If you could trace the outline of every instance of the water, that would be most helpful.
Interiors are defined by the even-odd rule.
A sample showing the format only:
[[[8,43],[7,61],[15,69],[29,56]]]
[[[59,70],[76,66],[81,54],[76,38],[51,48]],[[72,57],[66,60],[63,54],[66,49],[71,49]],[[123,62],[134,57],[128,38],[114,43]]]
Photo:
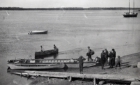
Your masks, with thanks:
[[[31,81],[21,77],[13,75],[7,73],[7,60],[11,59],[24,58],[34,58],[34,55],[35,51],[40,51],[40,45],[42,45],[44,50],[52,49],[54,44],[59,48],[60,52],[59,56],[56,58],[77,58],[81,55],[85,56],[86,58],[87,47],[89,46],[95,51],[95,55],[92,57],[100,56],[101,51],[106,48],[110,51],[112,48],[116,48],[117,54],[121,56],[138,52],[140,52],[140,27],[140,15],[136,18],[124,18],[122,14],[127,11],[114,10],[116,11],[108,10],[98,10],[94,11],[92,10],[88,11],[84,10],[80,11],[70,11],[60,10],[58,11],[0,11],[0,69],[0,85],[27,85]],[[50,32],[46,35],[28,35],[28,32],[33,30],[47,30]],[[54,57],[50,57],[48,58],[52,58]]]

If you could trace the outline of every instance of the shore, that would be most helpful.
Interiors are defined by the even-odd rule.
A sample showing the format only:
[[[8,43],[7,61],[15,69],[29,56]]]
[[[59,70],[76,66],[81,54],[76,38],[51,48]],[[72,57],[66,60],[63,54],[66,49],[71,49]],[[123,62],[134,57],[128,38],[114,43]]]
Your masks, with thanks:
[[[136,67],[138,62],[140,61],[140,52],[136,53],[124,56],[120,59],[122,59],[122,64],[121,69],[119,68],[109,68],[106,64],[105,69],[106,70],[102,70],[101,67],[102,66],[98,66],[89,68],[84,68],[84,73],[89,74],[97,74],[95,73],[102,74],[116,74],[121,76],[126,75],[134,77],[140,78],[140,69],[139,69]],[[80,81],[76,80],[76,81],[69,82],[68,80],[58,79],[51,79],[47,80],[46,78],[37,78],[33,80],[31,84],[30,82],[30,85],[67,85],[65,84],[70,85],[92,85],[93,83],[94,82]]]
[[[51,8],[29,8],[15,7],[0,7],[0,10],[129,10],[129,8],[127,7],[91,7],[87,8],[79,7],[63,7],[59,8],[61,7]],[[137,8],[130,8],[132,11],[132,9],[139,10],[140,8],[139,7]]]

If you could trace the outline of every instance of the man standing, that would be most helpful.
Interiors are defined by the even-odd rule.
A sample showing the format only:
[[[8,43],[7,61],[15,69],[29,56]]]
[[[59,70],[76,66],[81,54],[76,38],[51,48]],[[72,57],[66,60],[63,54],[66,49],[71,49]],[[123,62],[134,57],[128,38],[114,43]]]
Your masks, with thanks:
[[[58,52],[59,49],[55,46],[55,43],[54,45],[54,50]]]
[[[117,56],[115,64],[115,69],[118,65],[120,69],[121,67],[121,60],[120,56]]]
[[[43,52],[43,48],[41,44],[40,48],[41,46],[41,52]]]
[[[109,53],[108,55],[108,51],[109,50],[105,49],[105,64],[108,64],[108,57]]]
[[[105,60],[105,56],[104,49],[101,54],[101,64],[103,70],[104,68]]]
[[[89,45],[88,47],[88,53],[87,51],[88,61],[92,60],[92,57],[91,57],[94,53],[94,51],[90,49]]]
[[[81,55],[78,59],[79,63],[79,66],[80,74],[83,74],[83,61],[86,59],[82,56]]]
[[[115,60],[114,62],[115,58],[114,60],[114,55],[112,51],[110,51],[109,56],[109,64],[110,68],[114,68],[113,67],[115,64]]]
[[[112,65],[115,66],[116,52],[115,49],[112,49],[112,54],[113,60],[112,61]]]

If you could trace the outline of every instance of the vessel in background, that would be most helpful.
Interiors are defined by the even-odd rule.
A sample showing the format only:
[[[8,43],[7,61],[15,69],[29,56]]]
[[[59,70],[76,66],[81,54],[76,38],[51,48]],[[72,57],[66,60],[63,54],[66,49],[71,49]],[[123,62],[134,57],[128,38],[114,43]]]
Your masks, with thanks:
[[[133,1],[133,11],[131,13],[130,10],[130,0],[129,1],[129,12],[127,12],[124,14],[122,15],[125,17],[137,17],[138,13],[134,12],[134,4],[134,0]]]
[[[33,30],[35,31],[31,31],[27,34],[33,35],[31,34],[47,34],[49,32],[46,30]]]

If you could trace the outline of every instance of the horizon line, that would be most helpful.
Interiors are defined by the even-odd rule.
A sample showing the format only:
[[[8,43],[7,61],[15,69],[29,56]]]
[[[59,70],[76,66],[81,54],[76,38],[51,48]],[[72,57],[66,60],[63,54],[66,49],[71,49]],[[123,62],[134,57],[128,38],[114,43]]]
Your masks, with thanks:
[[[82,7],[63,7],[59,8],[61,7],[57,7],[53,8],[55,7],[47,8],[31,8],[17,7],[0,7],[0,10],[126,10],[131,9],[132,11],[132,9],[140,11],[140,8],[136,8],[122,7],[90,7],[86,8]]]
[[[11,6],[7,6],[5,7],[0,7],[1,8],[130,8],[128,7],[17,7]],[[140,7],[134,7],[135,8],[140,8]],[[132,8],[133,8],[133,7],[129,7]]]

